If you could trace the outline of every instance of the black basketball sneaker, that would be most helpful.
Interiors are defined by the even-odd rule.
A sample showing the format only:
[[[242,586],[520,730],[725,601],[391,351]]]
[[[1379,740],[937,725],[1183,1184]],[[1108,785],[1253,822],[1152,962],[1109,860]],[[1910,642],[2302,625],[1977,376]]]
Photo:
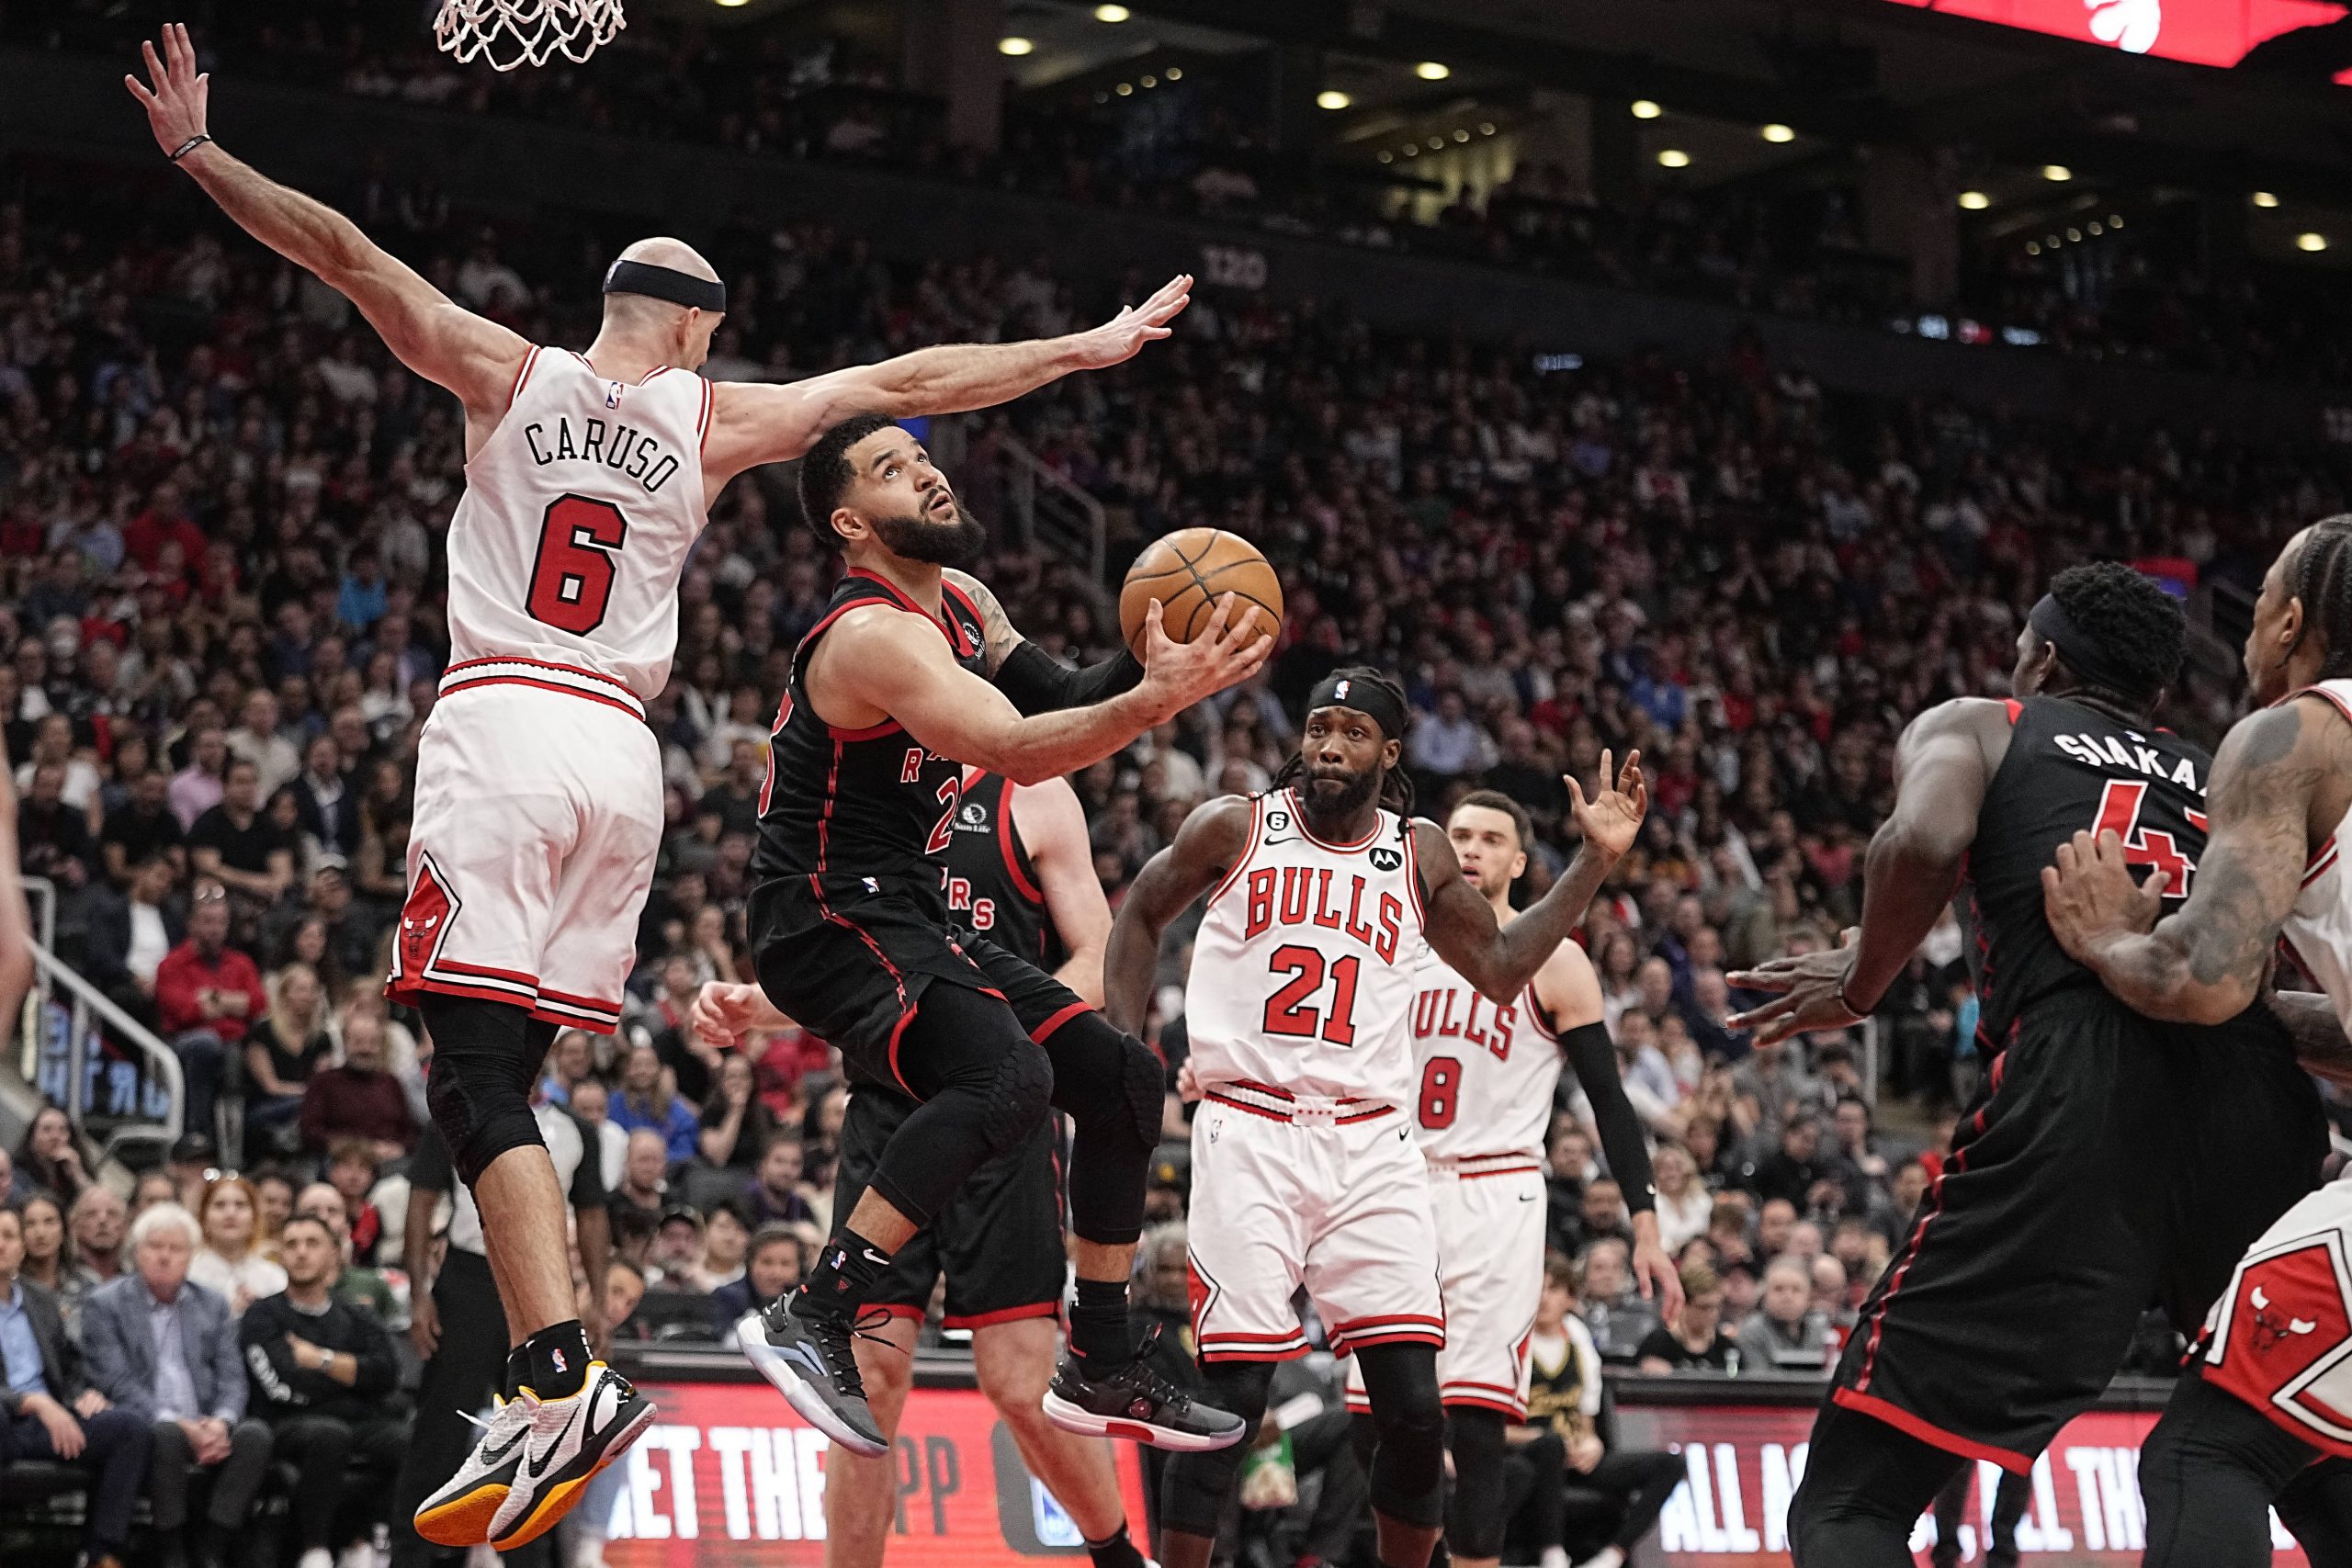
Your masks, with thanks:
[[[1057,1427],[1079,1435],[1119,1438],[1173,1451],[1209,1451],[1231,1446],[1242,1438],[1246,1423],[1232,1414],[1196,1402],[1153,1369],[1148,1359],[1160,1330],[1155,1325],[1143,1338],[1133,1359],[1115,1368],[1091,1370],[1084,1359],[1065,1350],[1043,1403],[1044,1411]]]

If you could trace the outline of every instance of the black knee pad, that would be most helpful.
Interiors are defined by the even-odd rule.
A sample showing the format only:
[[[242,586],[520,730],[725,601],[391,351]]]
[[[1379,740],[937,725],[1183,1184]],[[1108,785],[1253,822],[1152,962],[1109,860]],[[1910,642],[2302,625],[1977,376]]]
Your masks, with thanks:
[[[986,1145],[992,1158],[1023,1145],[1049,1108],[1054,1086],[1054,1073],[1050,1059],[1043,1049],[1023,1038],[1005,1053],[989,1092],[984,1131]]]
[[[1134,1114],[1138,1141],[1147,1151],[1157,1147],[1165,1113],[1166,1069],[1159,1058],[1135,1036],[1121,1034],[1123,1079],[1130,1107]]]
[[[1445,1416],[1437,1382],[1433,1346],[1400,1343],[1370,1347],[1356,1352],[1362,1365],[1379,1446],[1371,1475],[1376,1510],[1410,1526],[1433,1529],[1442,1523]]]
[[[1266,1407],[1274,1370],[1273,1362],[1235,1361],[1203,1365],[1201,1401],[1241,1417],[1247,1425],[1242,1439],[1230,1447],[1211,1452],[1170,1454],[1164,1476],[1160,1521],[1161,1529],[1212,1539],[1218,1535],[1223,1510],[1232,1492],[1244,1456],[1250,1451]]]
[[[511,1148],[545,1144],[529,1100],[537,1065],[526,1032],[529,1020],[524,1009],[505,1004],[426,995],[421,1006],[435,1048],[427,1083],[427,1102],[458,1175],[470,1189],[489,1165]]]
[[[1504,1416],[1498,1411],[1462,1407],[1447,1411],[1450,1442],[1454,1461],[1454,1485],[1446,1520],[1447,1540],[1453,1557],[1478,1559],[1499,1558],[1503,1545],[1507,1522],[1504,1505],[1507,1444]]]

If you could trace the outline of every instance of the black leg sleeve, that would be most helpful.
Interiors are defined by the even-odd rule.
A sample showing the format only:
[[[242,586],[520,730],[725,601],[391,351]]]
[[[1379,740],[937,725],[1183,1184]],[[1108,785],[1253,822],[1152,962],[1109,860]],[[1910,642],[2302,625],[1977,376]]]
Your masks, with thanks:
[[[1446,1412],[1449,1446],[1453,1455],[1454,1482],[1446,1517],[1447,1543],[1455,1558],[1494,1559],[1501,1554],[1507,1517],[1505,1463],[1505,1416],[1499,1411],[1458,1406]]]
[[[1355,1353],[1361,1364],[1379,1445],[1370,1472],[1375,1510],[1408,1526],[1434,1528],[1442,1524],[1445,1419],[1437,1382],[1434,1348],[1424,1344],[1396,1343],[1367,1347]]]
[[[923,987],[915,1012],[901,1032],[897,1062],[904,1083],[922,1101],[892,1135],[876,1164],[871,1188],[918,1225],[927,1225],[963,1183],[991,1158],[1021,1145],[1046,1113],[1054,1088],[1054,1069],[1046,1053],[1031,1041],[1004,1000],[956,984],[936,980]]]
[[[2207,1384],[2193,1367],[2178,1381],[2164,1415],[2143,1445],[2139,1472],[2147,1517],[2144,1568],[2261,1568],[2272,1560],[2267,1512],[2273,1499],[2318,1455],[2316,1450],[2290,1436],[2241,1399]]]
[[[1789,1511],[1789,1528],[1794,1568],[1914,1568],[1907,1542],[1914,1525],[1954,1472],[1968,1461],[1910,1437],[1880,1421],[1825,1402],[1813,1428],[1805,1474]]]
[[[1536,1551],[1566,1545],[1566,1444],[1556,1432],[1548,1428],[1511,1451],[1514,1490],[1524,1484],[1524,1501],[1512,1514]]]
[[[1111,1246],[1133,1243],[1140,1235],[1150,1156],[1156,1145],[1164,1100],[1165,1069],[1148,1048],[1091,1010],[1069,1017],[1042,1039],[1042,1047],[1053,1064],[1054,1106],[1070,1115],[1074,1125],[1069,1197],[1073,1232],[1083,1240]]]
[[[1242,1440],[1219,1451],[1171,1454],[1165,1474],[1160,1521],[1163,1529],[1216,1539],[1225,1509],[1231,1501],[1241,1461],[1256,1439],[1259,1426],[1264,1415],[1273,1371],[1272,1362],[1228,1361],[1203,1365],[1200,1400],[1240,1416],[1247,1425]]]

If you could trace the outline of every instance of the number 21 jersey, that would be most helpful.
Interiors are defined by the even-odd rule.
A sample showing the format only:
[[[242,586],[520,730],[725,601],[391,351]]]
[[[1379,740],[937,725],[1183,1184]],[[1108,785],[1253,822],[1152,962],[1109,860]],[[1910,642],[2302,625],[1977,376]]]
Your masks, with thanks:
[[[701,453],[714,398],[710,382],[690,371],[661,367],[633,385],[601,377],[583,355],[534,346],[523,363],[504,416],[466,466],[467,487],[450,527],[448,614],[453,665],[488,660],[518,664],[501,674],[576,687],[575,670],[619,682],[643,701],[654,699],[666,683],[677,637],[677,587],[687,556],[707,522]]]
[[[1293,795],[1285,789],[1254,798],[1250,845],[1212,895],[1194,942],[1185,1005],[1192,1061],[1203,1084],[1253,1083],[1310,1096],[1362,1099],[1402,1107],[1411,1105],[1416,1074],[1410,1025],[1416,982],[1426,953],[1422,897],[1409,823],[1384,808],[1369,836],[1353,844],[1327,844],[1308,832]]]

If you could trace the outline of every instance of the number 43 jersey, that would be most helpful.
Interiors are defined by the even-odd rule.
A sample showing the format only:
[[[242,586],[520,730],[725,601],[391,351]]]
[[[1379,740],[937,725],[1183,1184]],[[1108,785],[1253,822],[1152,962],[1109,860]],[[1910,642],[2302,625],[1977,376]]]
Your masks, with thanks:
[[[1969,953],[1982,1003],[1978,1039],[1988,1056],[2005,1047],[2021,1012],[2053,992],[2100,982],[2064,953],[2047,924],[2041,872],[2077,830],[2117,832],[2138,875],[2167,872],[2166,911],[2186,897],[2206,842],[2205,791],[2211,764],[2209,752],[2166,731],[2135,728],[2086,705],[2061,697],[2039,697],[2007,703],[2012,730],[2009,747],[1982,802],[1961,896],[1962,919],[1974,934]]]
[[[1250,845],[1212,894],[1195,939],[1187,992],[1187,1024],[1193,1064],[1204,1085],[1254,1084],[1295,1094],[1408,1107],[1413,1103],[1417,1076],[1411,1029],[1416,984],[1426,955],[1423,897],[1409,822],[1384,808],[1369,836],[1352,844],[1324,843],[1309,832],[1290,790],[1255,797]]]
[[[666,684],[677,637],[677,587],[687,556],[707,521],[701,452],[714,401],[711,383],[693,372],[665,367],[632,385],[603,377],[578,353],[534,347],[523,362],[506,413],[466,466],[467,487],[450,527],[448,613],[453,666],[491,660],[516,665],[516,677],[546,665],[534,679],[571,687],[580,670],[620,683],[648,702]]]

